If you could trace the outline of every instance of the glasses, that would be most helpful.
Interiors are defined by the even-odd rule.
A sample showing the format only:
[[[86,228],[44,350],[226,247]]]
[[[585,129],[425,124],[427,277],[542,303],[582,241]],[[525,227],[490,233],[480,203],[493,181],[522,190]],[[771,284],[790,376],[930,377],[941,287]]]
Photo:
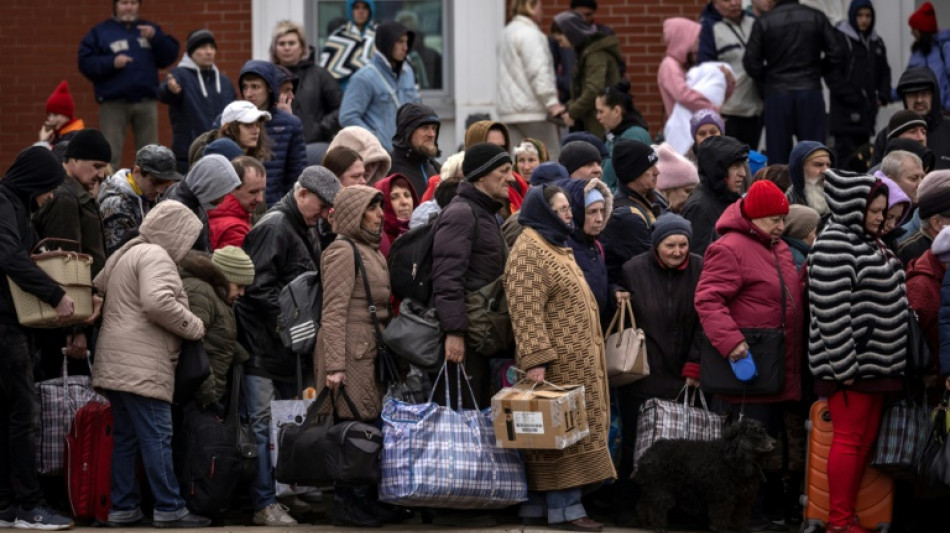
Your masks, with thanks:
[[[571,214],[571,210],[570,206],[566,206],[558,209],[554,209],[555,213],[562,216]]]

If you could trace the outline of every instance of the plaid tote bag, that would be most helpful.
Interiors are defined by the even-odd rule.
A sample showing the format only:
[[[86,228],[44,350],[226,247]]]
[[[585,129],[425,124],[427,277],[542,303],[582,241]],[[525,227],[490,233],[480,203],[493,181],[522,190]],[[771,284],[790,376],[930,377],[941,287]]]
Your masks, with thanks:
[[[67,358],[64,357],[61,377],[42,381],[35,385],[39,408],[35,415],[35,465],[38,473],[42,475],[58,475],[63,473],[66,435],[75,413],[88,402],[93,400],[108,403],[106,399],[94,391],[90,376],[82,375],[69,376],[67,370]]]
[[[920,457],[930,432],[931,426],[926,400],[920,405],[908,398],[904,398],[897,402],[886,407],[882,416],[871,464],[873,468],[898,477],[902,476],[910,478],[914,477]]]
[[[479,410],[463,410],[461,403],[461,383],[464,370],[458,365],[457,381],[459,396],[456,410],[450,407],[447,364],[443,364],[436,382],[444,375],[446,383],[446,406],[441,406],[432,401],[433,390],[427,403],[415,404],[403,402],[391,397],[385,403],[382,414],[384,445],[381,460],[382,478],[379,485],[379,497],[381,501],[402,506],[465,509],[491,509],[507,507],[527,500],[527,485],[524,467],[517,450],[497,447],[489,409]]]
[[[637,423],[637,435],[634,454],[634,468],[645,452],[657,441],[663,439],[684,439],[696,441],[709,441],[721,438],[722,416],[709,411],[704,396],[698,388],[691,397],[685,385],[675,400],[664,400],[657,398],[650,398],[642,404]],[[701,407],[694,406],[697,391],[700,399]]]

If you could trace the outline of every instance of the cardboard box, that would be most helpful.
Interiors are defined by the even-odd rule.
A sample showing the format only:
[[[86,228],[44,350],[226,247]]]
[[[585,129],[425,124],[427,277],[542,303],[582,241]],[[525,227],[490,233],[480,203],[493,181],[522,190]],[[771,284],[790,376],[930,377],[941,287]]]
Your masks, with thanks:
[[[564,386],[559,388],[546,385],[535,386],[529,383],[520,383],[512,387],[503,389],[492,398],[492,413],[497,446],[507,448],[532,449],[565,449],[590,435],[585,406],[585,389],[583,385]]]

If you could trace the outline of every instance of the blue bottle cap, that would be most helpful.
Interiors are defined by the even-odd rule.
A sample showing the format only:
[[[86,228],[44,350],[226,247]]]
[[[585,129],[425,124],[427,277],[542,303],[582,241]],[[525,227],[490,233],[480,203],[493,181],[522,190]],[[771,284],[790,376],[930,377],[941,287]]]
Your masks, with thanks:
[[[757,373],[757,369],[754,361],[752,358],[751,353],[747,353],[747,357],[734,362],[730,361],[732,369],[738,380],[745,382],[749,381],[756,377]]]

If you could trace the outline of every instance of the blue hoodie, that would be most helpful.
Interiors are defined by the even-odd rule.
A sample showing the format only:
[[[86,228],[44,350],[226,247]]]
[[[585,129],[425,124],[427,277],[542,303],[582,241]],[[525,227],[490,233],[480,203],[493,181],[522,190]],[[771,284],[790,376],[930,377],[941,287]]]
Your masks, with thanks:
[[[270,206],[280,201],[285,194],[290,191],[306,166],[306,150],[304,141],[302,123],[299,118],[274,106],[279,92],[278,71],[274,64],[266,61],[249,60],[240,71],[238,85],[247,74],[254,74],[264,79],[269,90],[268,110],[273,118],[265,123],[266,131],[271,143],[271,159],[263,162],[267,173],[266,202]]]
[[[792,185],[787,194],[790,203],[803,205],[807,205],[804,193],[805,189],[804,166],[804,162],[809,155],[818,150],[824,150],[828,152],[831,158],[831,166],[835,167],[835,157],[833,152],[822,143],[815,141],[802,141],[795,145],[791,152],[789,159],[788,168]]]

